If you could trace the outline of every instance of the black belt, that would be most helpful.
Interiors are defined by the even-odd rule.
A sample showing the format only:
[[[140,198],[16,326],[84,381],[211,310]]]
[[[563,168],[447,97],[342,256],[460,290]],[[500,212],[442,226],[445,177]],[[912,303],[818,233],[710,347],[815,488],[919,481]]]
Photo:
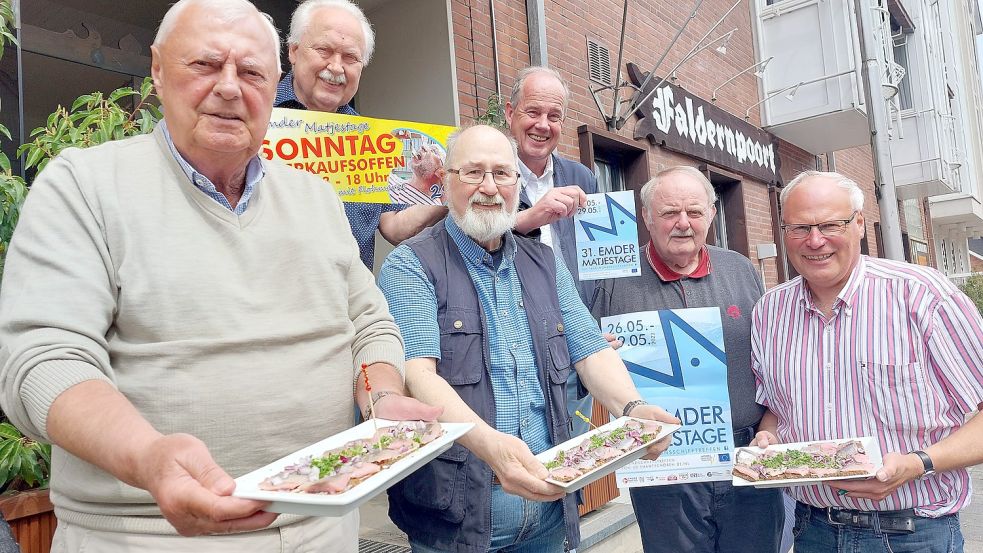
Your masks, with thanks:
[[[755,436],[757,431],[756,426],[751,426],[733,430],[733,435],[735,447],[744,447],[748,446]]]
[[[809,506],[812,516],[817,516],[834,526],[847,526],[859,528],[880,529],[881,532],[891,534],[908,534],[915,532],[915,521],[920,517],[911,509],[892,511],[866,511],[836,508],[835,507],[823,508]]]

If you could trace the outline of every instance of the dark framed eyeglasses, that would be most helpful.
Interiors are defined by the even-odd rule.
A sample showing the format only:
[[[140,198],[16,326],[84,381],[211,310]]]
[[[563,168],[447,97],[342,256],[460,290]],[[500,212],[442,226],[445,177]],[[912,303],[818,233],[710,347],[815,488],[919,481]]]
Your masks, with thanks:
[[[458,174],[461,181],[468,184],[477,185],[482,184],[487,174],[491,174],[494,183],[500,187],[504,187],[513,186],[517,184],[519,176],[518,172],[510,169],[500,168],[488,170],[478,167],[463,167],[458,169],[447,169],[448,172]]]
[[[856,217],[859,211],[854,210],[850,218],[844,219],[827,221],[815,224],[784,224],[780,227],[788,237],[793,238],[800,239],[808,237],[811,233],[812,229],[815,228],[824,236],[830,237],[842,235],[846,231],[847,227]]]

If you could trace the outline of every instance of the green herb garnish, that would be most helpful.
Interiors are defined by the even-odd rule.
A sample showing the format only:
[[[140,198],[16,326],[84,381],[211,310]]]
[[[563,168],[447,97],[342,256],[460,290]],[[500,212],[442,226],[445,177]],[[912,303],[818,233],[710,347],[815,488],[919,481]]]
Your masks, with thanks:
[[[824,455],[815,456],[810,454],[795,450],[789,450],[779,453],[770,458],[760,459],[761,464],[767,468],[776,469],[787,467],[806,466],[810,468],[838,468],[839,464],[834,456]]]
[[[319,478],[333,473],[342,465],[341,454],[331,454],[325,457],[317,457],[312,459],[311,465],[319,470]]]
[[[565,453],[562,449],[561,451],[559,451],[554,460],[549,462],[544,465],[547,469],[551,470],[560,467],[563,463],[565,459]]]
[[[615,430],[610,433],[610,438],[614,441],[620,441],[624,439],[627,435],[628,431],[626,427],[622,426]]]

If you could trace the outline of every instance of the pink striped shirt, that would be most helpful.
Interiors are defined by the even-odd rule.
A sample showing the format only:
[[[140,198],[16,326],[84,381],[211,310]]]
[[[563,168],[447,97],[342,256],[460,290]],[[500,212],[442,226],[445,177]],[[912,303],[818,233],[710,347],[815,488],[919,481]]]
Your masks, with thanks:
[[[752,312],[752,366],[757,382],[757,402],[768,407],[779,418],[778,436],[784,443],[869,436],[877,437],[882,451],[903,453],[926,448],[951,434],[963,424],[965,416],[983,402],[983,322],[974,304],[938,271],[916,265],[863,256],[833,305],[831,318],[827,320],[815,305],[801,276],[766,292]],[[818,507],[832,506],[866,510],[894,510],[914,508],[920,516],[936,517],[956,512],[969,503],[972,490],[967,470],[956,470],[909,482],[880,502],[839,496],[834,489],[824,486],[791,487],[789,492],[797,500]]]

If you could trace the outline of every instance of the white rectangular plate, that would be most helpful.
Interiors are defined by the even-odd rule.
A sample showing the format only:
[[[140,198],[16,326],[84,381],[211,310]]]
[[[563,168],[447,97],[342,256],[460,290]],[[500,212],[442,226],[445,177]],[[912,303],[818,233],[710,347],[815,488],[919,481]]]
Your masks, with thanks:
[[[661,423],[662,427],[656,439],[633,450],[620,457],[614,458],[569,482],[563,482],[547,478],[547,482],[554,484],[564,489],[567,493],[571,493],[604,476],[644,456],[648,446],[681,428],[680,425]],[[537,455],[537,459],[544,464],[554,459],[559,451],[573,448],[577,446],[584,440],[599,433],[613,430],[621,426],[634,417],[621,417],[609,423],[573,438]]]
[[[787,487],[806,485],[838,480],[866,479],[874,476],[876,472],[883,464],[882,453],[877,440],[873,437],[854,438],[860,441],[874,469],[869,473],[865,475],[842,476],[819,478],[810,478],[788,479],[752,482],[735,475],[732,482],[733,486],[753,486],[757,488],[764,488]],[[816,440],[804,442],[770,445],[768,449],[783,451],[790,449],[800,449],[809,444],[818,443],[834,443],[838,444],[852,440],[850,439],[841,439],[837,440]],[[749,446],[735,449],[733,458],[736,462],[737,450],[746,449],[756,453],[762,452],[761,448]]]
[[[454,441],[473,428],[474,423],[441,423],[444,432],[442,436],[418,449],[345,492],[338,494],[312,494],[300,492],[278,492],[261,490],[258,485],[266,478],[279,472],[285,467],[308,455],[320,456],[326,451],[343,445],[352,440],[371,437],[376,430],[372,421],[367,421],[359,425],[290,454],[264,467],[237,478],[234,496],[249,499],[272,502],[266,510],[270,512],[317,516],[342,516],[390,487],[451,447]],[[395,425],[395,421],[376,419],[379,428]]]

